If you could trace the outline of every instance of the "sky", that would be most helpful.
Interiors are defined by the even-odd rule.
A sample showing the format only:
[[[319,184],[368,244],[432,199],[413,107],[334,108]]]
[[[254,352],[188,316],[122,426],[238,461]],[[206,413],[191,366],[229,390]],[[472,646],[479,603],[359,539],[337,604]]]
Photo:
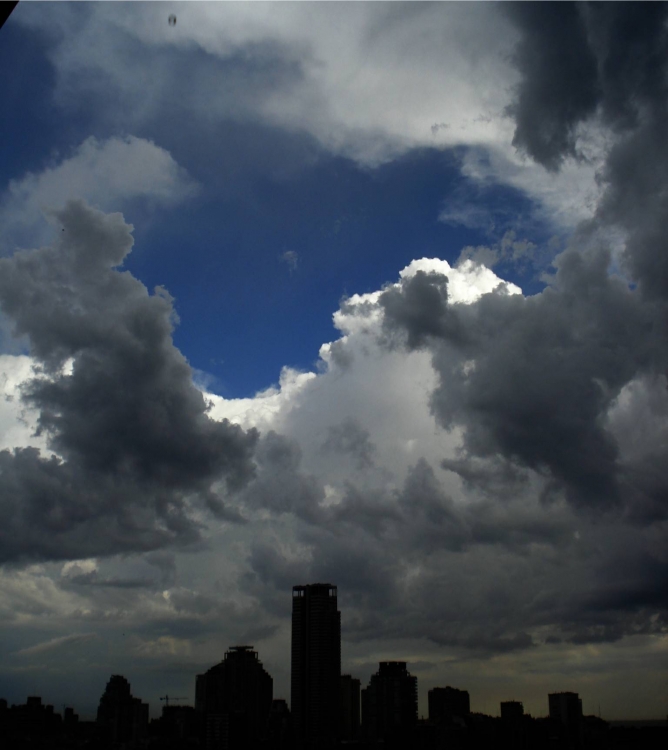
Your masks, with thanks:
[[[472,710],[498,715],[500,700],[519,699],[534,717],[547,714],[547,692],[578,691],[586,713],[614,720],[664,718],[668,709],[668,153],[664,125],[668,107],[668,5],[635,3],[66,3],[23,2],[0,30],[0,102],[0,500],[0,697],[17,704],[33,693],[92,717],[110,674],[122,673],[156,716],[164,694],[194,697],[195,676],[219,661],[231,645],[252,644],[274,680],[274,696],[289,699],[291,586],[315,581],[337,584],[342,621],[342,670],[367,682],[380,660],[402,660],[418,679],[420,714],[427,714],[427,690],[447,685],[470,691]]]

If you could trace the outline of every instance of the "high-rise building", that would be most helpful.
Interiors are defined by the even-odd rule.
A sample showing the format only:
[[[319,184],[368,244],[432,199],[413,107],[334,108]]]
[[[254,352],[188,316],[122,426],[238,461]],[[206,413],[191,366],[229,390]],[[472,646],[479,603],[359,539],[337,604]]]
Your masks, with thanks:
[[[368,687],[362,691],[362,725],[366,738],[372,741],[380,740],[402,740],[409,735],[417,723],[417,679],[407,671],[406,662],[390,661],[392,662],[380,662],[378,672],[371,676]]]
[[[448,686],[444,688],[438,687],[429,690],[428,695],[428,708],[430,721],[450,721],[455,717],[464,718],[470,714],[470,699],[468,691],[461,690]]]
[[[325,748],[336,741],[338,734],[341,661],[341,622],[337,604],[337,587],[326,583],[293,586],[292,597],[291,713],[297,746],[304,747]]]
[[[583,725],[582,702],[577,693],[568,692],[548,694],[549,715],[551,719],[561,725],[565,732],[569,742],[570,747],[577,748],[581,747],[583,743]]]
[[[138,698],[132,696],[130,683],[122,675],[112,675],[100,700],[97,713],[97,724],[112,744],[136,744],[146,737],[148,733],[149,706]]]
[[[256,651],[250,646],[235,646],[226,651],[223,661],[196,678],[196,711],[200,718],[205,748],[227,750],[242,749],[265,737],[273,696],[273,680],[263,667]]]
[[[340,684],[340,708],[339,735],[341,740],[354,740],[358,738],[360,727],[360,680],[352,677],[351,675],[341,675]]]
[[[524,713],[523,703],[519,701],[506,701],[500,703],[501,718],[503,721],[514,722],[522,720]]]
[[[293,747],[291,727],[291,717],[287,702],[283,699],[274,699],[271,706],[268,729],[268,746],[273,750],[287,750]]]

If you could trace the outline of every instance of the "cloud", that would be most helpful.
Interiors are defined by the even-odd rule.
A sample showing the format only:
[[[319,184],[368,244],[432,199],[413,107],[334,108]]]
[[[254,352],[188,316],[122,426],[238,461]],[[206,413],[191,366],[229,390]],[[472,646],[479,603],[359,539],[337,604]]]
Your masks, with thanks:
[[[534,251],[503,215],[491,217],[507,234],[495,244],[463,251],[455,267],[435,257],[414,260],[391,285],[344,299],[333,317],[339,338],[322,346],[315,373],[284,369],[278,384],[249,399],[228,400],[192,391],[192,372],[170,342],[174,311],[167,293],[151,294],[133,277],[116,269],[130,246],[125,222],[76,204],[64,210],[74,234],[55,248],[20,254],[0,268],[0,300],[29,342],[34,362],[15,359],[8,394],[24,382],[22,407],[47,444],[5,451],[0,527],[8,560],[94,558],[57,566],[0,571],[0,620],[66,632],[72,617],[92,628],[133,627],[138,640],[115,651],[133,668],[158,657],[204,664],[220,659],[220,643],[246,636],[261,639],[261,658],[286,692],[291,585],[326,579],[339,584],[346,658],[353,669],[378,657],[434,664],[432,685],[456,673],[473,692],[493,680],[531,686],[531,695],[569,688],[589,669],[581,694],[639,670],[638,688],[619,710],[647,710],[665,682],[666,598],[666,432],[665,183],[662,128],[664,9],[641,12],[624,4],[568,7],[558,19],[548,6],[458,9],[444,21],[439,6],[356,6],[332,38],[332,8],[253,6],[192,9],[211,22],[167,41],[164,19],[155,25],[148,5],[120,18],[106,7],[48,12],[61,24],[52,33],[61,105],[106,84],[126,103],[145,87],[126,72],[155,53],[156,87],[135,112],[148,123],[184,92],[193,70],[212,70],[187,101],[191,111],[211,102],[211,120],[232,118],[305,131],[330,150],[372,165],[427,139],[447,147],[462,141],[461,170],[483,188],[501,180],[539,199],[561,228],[592,218],[572,236],[541,291],[531,297],[502,279],[500,268]],[[481,93],[466,94],[470,56],[441,68],[451,34],[468,50],[491,49],[471,81],[498,62],[499,47],[482,44],[502,14],[513,29],[500,44],[504,53],[520,44],[491,80],[499,113],[512,98],[511,116],[477,120]],[[126,57],[100,55],[98,79],[83,76],[101,35],[107,50],[122,42]],[[382,78],[378,98],[358,102],[373,77]],[[240,524],[217,523],[200,511],[207,505]],[[625,233],[621,258],[603,231]],[[197,555],[166,551],[198,539]],[[467,194],[447,218],[466,217]],[[449,100],[443,77],[463,82]],[[397,91],[423,97],[397,107]],[[32,291],[39,304],[28,306],[21,297]],[[525,156],[512,154],[511,131]],[[359,65],[360,50],[369,52],[370,66]],[[428,78],[419,92],[405,82]],[[176,30],[189,27],[185,10]],[[429,27],[424,47],[414,42]]]
[[[299,259],[296,251],[288,250],[283,253],[280,257],[280,260],[288,266],[290,273],[294,272],[297,268]]]
[[[65,647],[88,641],[97,637],[93,632],[86,634],[75,634],[54,638],[20,650],[16,652],[16,656],[32,656],[57,651]]]
[[[525,266],[533,263],[536,259],[536,244],[526,239],[518,241],[515,230],[509,230],[502,236],[501,241],[490,246],[467,246],[461,252],[457,261],[457,265],[469,260],[477,264],[491,268],[495,266],[508,264],[517,267]]]
[[[32,358],[43,371],[21,384],[22,400],[38,413],[37,428],[55,455],[43,457],[38,448],[24,447],[0,452],[2,479],[2,560],[75,558],[133,550],[148,550],[179,541],[197,540],[197,525],[188,510],[191,497],[199,497],[213,511],[226,518],[226,508],[211,490],[212,482],[225,478],[229,488],[242,486],[253,474],[252,454],[257,435],[227,423],[210,420],[204,398],[193,385],[191,368],[171,341],[175,317],[170,296],[160,288],[152,295],[131,274],[116,270],[132,247],[131,229],[118,214],[106,215],[80,201],[70,201],[63,210],[54,214],[65,230],[56,244],[0,260],[0,307],[13,322],[15,334],[29,337]]]
[[[344,454],[350,454],[356,461],[359,469],[371,467],[374,462],[373,455],[376,447],[371,443],[369,432],[358,425],[354,419],[348,418],[338,425],[331,426],[328,431],[328,437],[322,445],[323,449]]]
[[[324,153],[347,157],[366,167],[378,166],[415,148],[457,149],[464,175],[479,183],[511,185],[529,196],[550,221],[571,230],[575,221],[591,214],[592,197],[596,197],[595,159],[550,175],[517,154],[511,145],[513,122],[505,110],[522,78],[513,62],[513,51],[523,32],[513,17],[494,5],[466,4],[448,6],[368,3],[349,6],[322,4],[306,9],[296,4],[249,4],[188,5],[174,30],[165,24],[161,8],[136,4],[121,15],[112,7],[94,6],[35,13],[29,7],[16,15],[16,22],[41,32],[56,76],[55,102],[67,111],[86,112],[115,131],[126,129],[167,132],[166,123],[175,123],[172,137],[186,151],[205,134],[219,139],[224,132],[234,144],[217,170],[227,172],[240,157],[236,145],[244,133],[252,133],[245,168],[284,175],[318,159]],[[484,220],[470,202],[452,217],[477,224]],[[268,141],[280,143],[278,147],[262,148]]]
[[[655,311],[618,276],[609,273],[610,253],[596,245],[584,252],[573,247],[559,257],[555,274],[544,291],[529,298],[485,267],[464,259],[456,268],[438,259],[420,259],[402,271],[398,282],[376,292],[346,298],[333,317],[342,337],[321,349],[321,368],[273,412],[271,425],[284,435],[272,437],[271,450],[259,463],[259,475],[240,496],[243,504],[285,520],[282,541],[291,538],[303,551],[286,553],[256,541],[248,561],[256,575],[254,592],[261,601],[273,600],[276,588],[288,587],[291,580],[335,580],[346,594],[346,637],[350,643],[423,638],[459,653],[501,654],[533,649],[548,637],[575,644],[661,633],[664,627],[662,544],[666,509],[659,499],[666,486],[661,460],[665,401],[664,377],[654,369],[662,350],[650,322]],[[615,587],[618,565],[629,571],[628,581]],[[515,252],[514,238],[509,236],[499,252]],[[637,426],[652,411],[647,437]],[[373,444],[373,465],[364,460],[368,444]],[[628,549],[627,561],[621,564],[618,550]],[[436,592],[445,592],[442,605],[435,602]],[[641,587],[642,572],[653,571]]]
[[[514,54],[514,63],[524,75],[518,87],[516,101],[508,107],[508,113],[515,118],[516,126],[513,144],[523,148],[537,161],[551,170],[556,170],[566,156],[576,156],[576,126],[595,112],[597,104],[597,62],[590,48],[582,19],[584,12],[578,4],[570,3],[562,7],[510,4],[506,11],[522,31],[522,38]]]
[[[285,373],[279,386],[241,404],[218,398],[213,410],[221,420],[227,410],[241,423],[263,425],[253,455],[256,473],[239,492],[224,497],[230,511],[241,512],[248,523],[201,526],[205,543],[196,554],[153,560],[142,554],[66,563],[47,587],[47,571],[24,574],[20,589],[34,592],[20,600],[9,578],[0,580],[30,622],[39,623],[43,612],[81,613],[82,621],[114,638],[115,627],[134,633],[114,658],[135,667],[167,659],[191,680],[194,662],[205,667],[220,658],[220,642],[254,641],[280,692],[290,685],[283,657],[289,645],[290,586],[303,580],[331,580],[339,586],[346,654],[355,675],[360,661],[403,656],[409,661],[435,661],[432,685],[453,669],[491,669],[499,658],[530,671],[551,668],[552,648],[572,649],[561,654],[559,670],[575,670],[589,647],[625,646],[632,638],[660,639],[665,630],[664,515],[648,515],[646,505],[635,523],[606,505],[593,507],[587,493],[566,502],[567,473],[557,452],[551,469],[533,468],[525,453],[509,451],[499,424],[524,425],[537,431],[535,451],[547,450],[544,436],[573,424],[576,407],[568,384],[590,344],[584,333],[609,349],[611,332],[630,320],[627,336],[635,336],[633,295],[619,278],[607,277],[604,258],[593,268],[567,255],[545,296],[525,297],[489,270],[469,262],[454,268],[437,259],[420,259],[402,271],[398,282],[376,292],[345,299],[336,314],[341,358],[324,345],[317,374]],[[606,394],[601,379],[598,427],[617,452],[619,493],[625,512],[635,512],[646,490],[623,478],[659,450],[662,439],[665,379],[645,376]],[[545,389],[565,396],[544,414],[546,428],[514,412],[513,385],[528,399],[537,399],[544,380]],[[450,396],[455,424],[448,429],[439,425],[445,360],[464,384]],[[466,432],[482,418],[488,440],[501,447],[477,453]],[[459,319],[462,344],[450,343],[448,326],[437,323],[451,313]],[[563,370],[541,349],[541,332],[557,336],[545,342],[546,351],[560,341]],[[407,287],[435,289],[434,305],[419,306]],[[629,428],[642,413],[656,413],[647,435]],[[419,348],[411,349],[399,333],[412,325]],[[515,344],[528,339],[533,345],[522,359]],[[468,394],[465,379],[488,373]],[[49,600],[53,588],[67,598],[66,605]],[[358,464],[371,444],[373,463]],[[392,296],[391,315],[386,319],[385,294]],[[606,360],[592,351],[593,370]],[[388,346],[388,324],[399,336]],[[433,309],[438,322],[431,328],[426,318]],[[620,299],[630,307],[619,315]],[[590,315],[600,303],[600,318]],[[586,468],[589,454],[578,458]]]
[[[82,87],[96,90],[96,81],[84,69],[92,64],[107,86],[125,101],[138,104],[133,116],[144,117],[168,98],[185,96],[191,108],[207,108],[209,117],[254,117],[292,129],[308,130],[329,147],[372,161],[406,145],[433,144],[433,122],[448,122],[451,128],[439,130],[439,136],[461,140],[464,127],[475,140],[494,130],[482,115],[502,109],[504,84],[513,71],[504,58],[514,41],[512,28],[501,14],[477,8],[453,8],[447,15],[429,6],[363,6],[343,9],[333,6],[314,9],[307,13],[300,7],[260,5],[247,8],[189,7],[181,14],[176,32],[163,23],[162,10],[133,7],[127,17],[99,9],[52,14],[47,20],[25,10],[18,20],[26,25],[42,27],[52,43],[50,54],[59,74],[58,95],[64,102]],[[128,74],[133,58],[142,58],[151,72],[152,87],[149,97],[137,78]],[[206,62],[196,77],[182,75],[198,63],[198,52]],[[121,43],[127,52],[123,56],[99,53]],[[211,73],[216,67],[225,72],[225,83],[214,84]],[[411,49],[410,65],[396,52]],[[101,46],[93,57],[88,47],[93,41]],[[74,26],[78,33],[65,42]],[[501,24],[509,34],[497,33]],[[217,91],[214,100],[206,94]]]
[[[585,255],[573,249],[559,257],[556,277],[545,291],[529,299],[499,291],[484,295],[468,307],[448,303],[448,277],[440,274],[418,274],[385,291],[378,301],[384,310],[384,326],[392,332],[401,331],[409,348],[429,347],[441,383],[432,396],[432,410],[444,428],[456,426],[464,429],[463,456],[488,458],[498,455],[520,466],[547,473],[577,506],[611,507],[622,501],[615,442],[599,423],[614,399],[640,368],[649,367],[648,356],[659,356],[660,342],[646,333],[653,311],[645,308],[621,279],[608,276],[609,255],[602,251]],[[634,502],[627,493],[625,502]]]
[[[100,140],[91,136],[64,158],[57,158],[39,173],[28,173],[19,179],[11,180],[0,200],[0,222],[2,229],[0,240],[5,247],[5,255],[19,245],[26,247],[47,241],[51,234],[44,218],[54,223],[53,210],[62,210],[69,199],[82,199],[103,210],[111,210],[128,205],[137,200],[149,201],[167,207],[196,194],[199,188],[183,168],[178,165],[168,152],[149,140],[132,136],[116,137]],[[54,226],[55,231],[61,232],[61,226]]]
[[[649,298],[665,300],[668,289],[668,255],[663,251],[668,203],[664,188],[668,180],[665,139],[662,134],[666,115],[666,62],[668,49],[667,10],[663,4],[649,5],[625,4],[573,5],[558,9],[544,5],[519,4],[507,6],[506,12],[523,35],[514,61],[522,76],[510,111],[516,122],[514,142],[539,163],[553,170],[562,166],[566,157],[578,154],[582,141],[579,134],[594,122],[607,131],[607,141],[598,179],[604,190],[594,215],[598,226],[620,228],[625,235],[624,270]]]

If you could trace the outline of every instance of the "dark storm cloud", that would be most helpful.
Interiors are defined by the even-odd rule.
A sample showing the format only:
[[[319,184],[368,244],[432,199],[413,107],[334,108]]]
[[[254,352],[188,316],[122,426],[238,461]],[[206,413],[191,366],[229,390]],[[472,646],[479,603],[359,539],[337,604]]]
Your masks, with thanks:
[[[402,486],[395,490],[375,490],[349,482],[341,500],[320,508],[317,514],[302,515],[299,508],[272,506],[276,513],[295,513],[304,523],[298,524],[299,553],[287,551],[275,540],[255,543],[248,561],[253,572],[243,580],[244,590],[258,598],[267,612],[286,615],[287,608],[275,595],[301,580],[331,580],[337,583],[346,613],[345,638],[353,642],[379,638],[428,638],[431,642],[478,654],[504,653],[529,648],[534,643],[527,629],[539,626],[554,626],[562,612],[571,623],[579,610],[564,608],[566,588],[563,559],[570,559],[577,568],[583,560],[574,556],[573,517],[566,506],[543,508],[535,501],[509,500],[502,506],[488,499],[457,504],[445,493],[433,468],[422,458],[410,469]],[[583,598],[590,596],[589,581],[582,582]]]
[[[534,159],[550,169],[556,169],[565,156],[575,155],[575,127],[596,110],[598,89],[596,60],[590,48],[582,19],[579,4],[549,2],[508,4],[505,9],[523,34],[513,60],[523,76],[518,89],[516,100],[507,110],[515,118],[516,128],[513,144],[526,150]]]
[[[355,512],[367,534],[392,546],[395,554],[419,569],[406,596],[416,621],[430,623],[429,638],[435,642],[490,653],[531,647],[531,628],[547,628],[550,641],[578,643],[615,641],[627,635],[665,632],[667,614],[665,548],[668,484],[665,463],[665,373],[668,367],[668,242],[668,155],[665,136],[668,52],[665,4],[523,4],[504,7],[523,34],[514,59],[522,77],[509,113],[516,119],[515,145],[552,171],[567,157],[579,157],[578,126],[590,120],[607,129],[611,144],[600,174],[604,192],[593,221],[581,226],[555,264],[556,270],[543,292],[530,297],[510,294],[502,286],[469,305],[450,304],[446,275],[420,272],[383,291],[378,304],[383,313],[382,345],[430,351],[439,382],[431,398],[432,412],[442,427],[459,431],[463,438],[457,456],[443,460],[440,468],[457,473],[470,500],[466,506],[453,505],[441,490],[430,466],[415,465],[394,502],[358,497]],[[597,230],[622,229],[625,236],[624,269],[639,288],[611,272],[613,257]],[[383,632],[414,632],[399,614],[388,611]],[[360,508],[383,507],[383,524],[366,523]],[[342,521],[353,512],[348,497],[337,511]],[[433,604],[435,590],[448,591],[448,602]],[[562,562],[556,566],[550,553],[537,553],[534,544],[553,551]],[[542,492],[538,506],[517,499]],[[387,574],[396,581],[404,576],[399,565]],[[355,634],[366,634],[363,617]]]
[[[664,3],[597,3],[587,4],[520,3],[504,6],[523,35],[514,60],[522,77],[510,114],[517,120],[514,143],[543,165],[555,170],[564,158],[577,151],[576,127],[595,116],[611,131],[613,142],[600,175],[606,190],[597,211],[596,220],[605,225],[617,225],[626,232],[625,262],[628,272],[648,298],[665,300],[668,293],[668,251],[665,228],[668,217],[668,148],[664,134],[668,110],[668,6]]]
[[[668,12],[664,3],[549,3],[509,3],[503,8],[523,35],[514,55],[514,62],[522,76],[514,103],[507,109],[516,121],[514,144],[523,149],[538,162],[551,169],[558,168],[564,157],[577,155],[577,126],[599,111],[605,121],[619,131],[636,128],[645,116],[666,105],[666,53],[668,49],[668,36],[665,25]]]
[[[13,322],[15,335],[28,337],[32,354],[43,370],[23,385],[22,399],[38,411],[38,429],[58,457],[44,457],[34,448],[0,452],[1,480],[2,560],[84,557],[133,550],[148,550],[176,541],[193,541],[199,533],[187,510],[188,496],[199,495],[224,518],[227,512],[211,493],[211,483],[224,477],[230,489],[242,487],[253,474],[252,454],[257,435],[209,418],[203,395],[193,386],[189,364],[171,342],[175,316],[170,295],[158,288],[153,296],[129,273],[116,270],[132,247],[131,229],[118,214],[106,215],[79,202],[70,202],[56,217],[64,229],[55,246],[20,252],[0,262],[0,307]]]
[[[505,472],[507,480],[522,479],[524,469],[532,469],[555,480],[575,505],[609,508],[620,502],[617,445],[600,422],[622,387],[641,371],[650,368],[661,356],[660,340],[653,333],[654,310],[644,306],[620,279],[608,275],[609,255],[600,249],[584,255],[572,250],[559,257],[556,277],[543,293],[530,298],[498,292],[484,295],[473,305],[448,306],[444,294],[435,305],[433,289],[439,284],[446,289],[446,277],[416,275],[381,295],[380,304],[385,310],[385,329],[404,331],[407,346],[429,345],[440,382],[432,397],[432,411],[445,428],[465,427],[463,457],[444,466],[450,470],[461,471],[463,480],[471,481],[472,457],[503,461],[497,468]],[[425,303],[416,303],[426,288]]]
[[[390,286],[381,297],[380,302],[384,312],[384,330],[390,334],[398,328],[406,333],[408,347],[412,349],[420,348],[426,344],[428,337],[436,337],[459,338],[458,323],[457,318],[448,306],[448,278],[439,273],[419,271],[400,289]]]

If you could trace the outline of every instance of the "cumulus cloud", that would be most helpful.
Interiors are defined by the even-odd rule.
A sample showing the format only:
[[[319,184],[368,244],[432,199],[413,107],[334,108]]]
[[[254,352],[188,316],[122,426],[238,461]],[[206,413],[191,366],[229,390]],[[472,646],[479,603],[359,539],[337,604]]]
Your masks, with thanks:
[[[0,616],[10,622],[77,613],[88,623],[132,622],[138,634],[129,651],[135,659],[211,659],[223,638],[262,638],[263,659],[287,691],[284,657],[289,643],[290,585],[326,579],[339,585],[349,666],[369,664],[369,656],[435,664],[433,681],[450,674],[516,674],[533,680],[538,670],[573,681],[584,663],[597,670],[626,675],[628,650],[643,644],[642,696],[666,679],[659,660],[667,632],[666,477],[665,204],[664,6],[641,12],[631,5],[566,6],[557,19],[549,5],[494,8],[510,27],[502,52],[518,45],[491,80],[494,92],[466,93],[467,75],[450,101],[461,103],[460,121],[446,108],[398,106],[388,83],[429,76],[419,96],[432,103],[444,85],[434,52],[487,37],[485,7],[458,8],[444,22],[435,6],[356,6],[332,37],[334,8],[258,6],[193,9],[211,22],[169,40],[147,6],[118,21],[104,44],[139,39],[142,43],[105,75],[123,101],[133,101],[139,89],[124,67],[136,57],[176,44],[180,65],[195,48],[211,66],[224,65],[228,87],[212,105],[212,117],[249,118],[305,130],[325,147],[370,165],[427,139],[452,146],[471,116],[462,170],[482,186],[501,179],[537,197],[567,226],[589,217],[557,260],[544,289],[531,297],[493,271],[534,251],[518,232],[486,248],[465,249],[454,267],[437,258],[414,260],[393,284],[344,299],[333,317],[340,337],[322,347],[316,373],[284,369],[279,384],[249,399],[228,400],[194,391],[189,367],[172,345],[173,308],[166,292],[151,294],[134,278],[116,269],[131,245],[125,222],[75,203],[57,214],[68,228],[58,246],[19,254],[0,267],[0,304],[29,343],[40,373],[17,359],[14,380],[24,382],[21,404],[45,443],[0,452],[4,494],[0,500],[2,547],[11,562],[30,556],[78,560],[60,568],[0,573]],[[109,9],[71,10],[81,40],[68,48],[66,24],[51,32],[63,104],[86,84],[81,77]],[[171,68],[137,112],[147,119],[182,82]],[[142,551],[194,539],[201,533],[207,541],[196,556]],[[248,522],[208,526],[192,510],[193,495],[225,517]],[[485,214],[467,211],[464,203],[444,208],[443,219],[481,226]],[[623,268],[600,229],[624,230]],[[477,120],[481,98],[489,97],[510,116]],[[359,101],[373,76],[382,77],[378,100]],[[415,48],[415,33],[430,29],[417,57],[395,51]],[[479,72],[499,63],[495,38]],[[115,552],[134,552],[138,560],[100,559]],[[526,161],[511,152],[512,131]],[[369,66],[358,66],[359,49],[368,51]],[[600,168],[600,192],[591,179]],[[275,64],[271,79],[258,74]],[[176,29],[189,28],[186,13]]]
[[[649,333],[653,310],[644,307],[623,281],[608,274],[609,254],[601,250],[585,256],[573,249],[559,257],[557,272],[549,288],[529,299],[499,291],[487,294],[469,306],[448,305],[448,277],[441,274],[419,274],[384,292],[378,301],[384,310],[384,326],[403,333],[408,348],[430,347],[441,382],[432,397],[432,410],[444,427],[460,426],[465,431],[462,455],[481,458],[498,456],[551,477],[575,504],[610,507],[621,501],[615,442],[600,422],[624,385],[639,372],[662,359],[661,341]]]
[[[11,258],[1,260],[0,307],[13,322],[15,334],[29,338],[31,355],[42,370],[21,385],[22,400],[37,413],[37,432],[46,438],[52,457],[43,456],[38,448],[24,447],[0,452],[2,479],[2,554],[4,561],[28,558],[69,558],[153,548],[176,541],[196,540],[198,526],[188,512],[188,497],[197,496],[224,518],[227,511],[211,489],[212,482],[225,478],[229,487],[242,486],[253,473],[252,452],[257,436],[229,423],[211,421],[203,395],[194,387],[189,364],[171,342],[175,317],[170,296],[160,288],[152,295],[132,274],[116,270],[132,247],[131,229],[118,214],[106,215],[78,200],[54,214],[65,230],[55,245],[17,253]]]
[[[101,140],[91,136],[66,156],[53,159],[54,163],[46,167],[40,173],[28,173],[10,182],[0,200],[0,224],[2,228],[0,238],[6,255],[18,245],[25,247],[36,245],[49,240],[50,228],[44,219],[50,219],[54,225],[53,210],[61,210],[70,199],[82,199],[103,210],[111,210],[141,199],[166,207],[196,194],[198,187],[183,168],[179,166],[168,152],[149,140],[132,136],[110,138]],[[55,230],[60,232],[62,227],[56,225]]]
[[[665,571],[659,551],[665,514],[656,494],[665,485],[659,457],[663,435],[661,378],[636,380],[638,371],[650,373],[661,351],[649,325],[651,313],[621,278],[609,275],[609,255],[601,249],[583,254],[573,250],[562,255],[547,290],[530,298],[485,267],[466,259],[454,268],[439,259],[420,259],[402,271],[399,282],[378,291],[345,299],[334,317],[342,337],[321,349],[322,368],[273,413],[273,427],[283,432],[267,442],[258,480],[244,492],[244,502],[277,518],[292,517],[282,534],[302,547],[298,554],[256,541],[249,561],[256,576],[253,590],[262,601],[274,599],[276,587],[288,588],[291,580],[335,580],[344,594],[349,642],[422,637],[447,648],[482,654],[518,652],[555,639],[567,643],[608,642],[639,634],[661,634],[667,620],[661,592]],[[649,438],[623,426],[651,400],[657,412]],[[620,563],[616,549],[627,547],[626,563]],[[626,583],[614,572],[621,565],[627,572]],[[373,445],[373,463],[366,461],[368,445]],[[435,592],[445,592],[442,604],[435,602]]]

